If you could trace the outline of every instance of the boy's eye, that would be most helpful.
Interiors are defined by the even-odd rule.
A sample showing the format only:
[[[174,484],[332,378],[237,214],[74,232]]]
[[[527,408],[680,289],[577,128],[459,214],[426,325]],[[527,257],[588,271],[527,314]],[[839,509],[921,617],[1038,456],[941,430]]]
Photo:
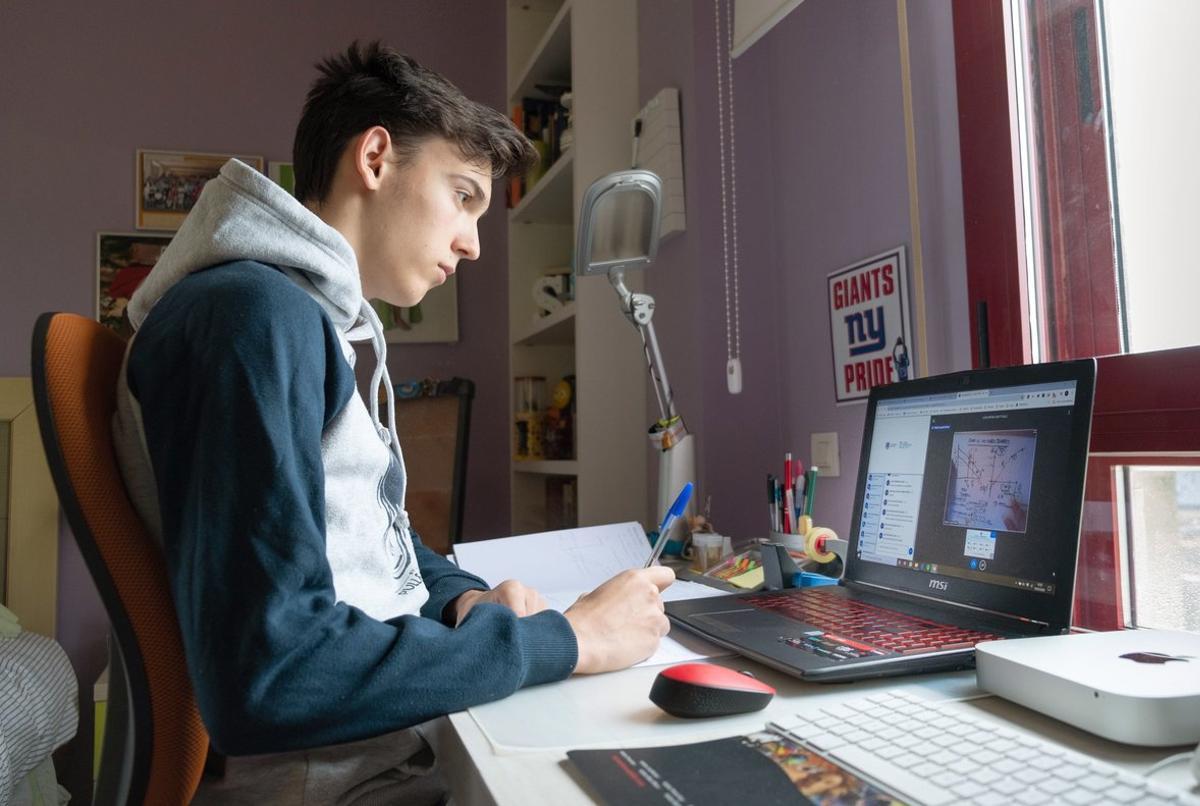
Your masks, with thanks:
[[[470,201],[472,197],[470,193],[459,189],[456,193],[461,203],[465,204]]]

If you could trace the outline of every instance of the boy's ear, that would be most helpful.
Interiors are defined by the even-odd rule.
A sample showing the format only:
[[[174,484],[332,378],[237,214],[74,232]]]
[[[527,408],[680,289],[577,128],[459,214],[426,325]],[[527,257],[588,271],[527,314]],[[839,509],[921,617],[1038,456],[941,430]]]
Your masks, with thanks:
[[[374,126],[358,135],[351,143],[355,173],[366,190],[378,190],[381,184],[381,177],[386,167],[392,148],[390,135],[386,128],[379,126]]]

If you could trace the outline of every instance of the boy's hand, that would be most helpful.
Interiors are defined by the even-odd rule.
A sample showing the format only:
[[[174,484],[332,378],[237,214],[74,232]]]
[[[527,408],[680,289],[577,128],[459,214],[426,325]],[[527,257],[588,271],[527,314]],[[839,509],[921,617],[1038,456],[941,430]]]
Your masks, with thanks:
[[[603,672],[625,668],[652,655],[670,628],[660,593],[674,582],[674,572],[666,567],[654,566],[622,572],[578,600],[564,613],[576,634],[579,656],[575,672],[581,674]]]
[[[517,616],[526,616],[548,609],[549,605],[538,591],[514,580],[507,580],[490,591],[472,590],[466,591],[457,598],[454,603],[456,617],[455,626],[461,624],[469,611],[479,602],[489,602],[503,605],[514,611]]]

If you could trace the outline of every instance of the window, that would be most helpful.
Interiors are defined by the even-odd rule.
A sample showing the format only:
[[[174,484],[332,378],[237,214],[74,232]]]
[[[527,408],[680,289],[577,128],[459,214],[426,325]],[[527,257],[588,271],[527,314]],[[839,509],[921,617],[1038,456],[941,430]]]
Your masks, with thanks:
[[[970,312],[977,365],[1000,365],[1101,355],[1077,583],[1075,624],[1098,629],[1132,625],[1196,629],[1187,610],[1170,603],[1195,600],[1200,572],[1200,552],[1186,548],[1200,541],[1200,502],[1191,492],[1200,477],[1200,432],[1192,425],[1200,409],[1200,317],[1194,311],[1200,278],[1187,264],[1189,239],[1198,210],[1190,189],[1200,176],[1200,112],[1180,96],[1180,76],[1191,74],[1186,37],[1200,22],[1200,5],[1188,0],[955,0],[954,13]]]
[[[1124,502],[1127,515],[1121,520],[1127,531],[1122,544],[1127,546],[1126,562],[1131,571],[1128,577],[1131,584],[1126,598],[1130,613],[1128,621],[1147,627],[1200,631],[1200,577],[1193,559],[1200,551],[1200,467],[1133,465],[1124,467],[1118,477],[1122,490],[1118,500]]]

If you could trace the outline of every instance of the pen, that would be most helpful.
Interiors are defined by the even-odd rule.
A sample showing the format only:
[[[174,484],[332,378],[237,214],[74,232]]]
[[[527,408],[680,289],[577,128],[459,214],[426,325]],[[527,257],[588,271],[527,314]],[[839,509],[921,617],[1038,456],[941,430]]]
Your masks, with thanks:
[[[783,483],[784,491],[783,495],[784,505],[782,524],[782,532],[789,533],[793,532],[792,525],[796,515],[793,506],[792,472],[793,468],[792,456],[791,452],[785,452]]]
[[[669,532],[675,521],[683,512],[691,497],[693,486],[692,482],[686,482],[672,505],[666,514],[659,528],[659,534],[652,551],[644,566],[646,568],[651,567],[661,554],[665,546]]]
[[[782,530],[783,533],[795,533],[793,526],[795,516],[794,511],[793,489],[790,485],[785,488]]]
[[[782,527],[783,504],[782,487],[778,477],[774,482],[775,510],[775,522],[773,527],[776,532],[781,531]]]
[[[793,483],[793,478],[792,471],[793,467],[792,456],[791,452],[785,452],[783,482],[784,488],[791,488]]]
[[[775,531],[776,516],[775,483],[773,475],[769,474],[767,476],[768,493],[769,515],[769,529]]]

